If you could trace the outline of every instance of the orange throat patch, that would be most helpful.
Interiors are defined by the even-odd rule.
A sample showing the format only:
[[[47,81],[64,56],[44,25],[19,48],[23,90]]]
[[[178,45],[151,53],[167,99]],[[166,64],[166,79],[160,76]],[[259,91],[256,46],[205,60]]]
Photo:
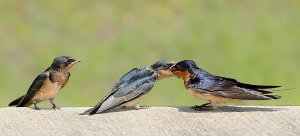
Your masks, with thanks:
[[[178,77],[184,80],[185,83],[189,80],[190,74],[188,71],[188,70],[184,71],[174,71],[173,74]]]

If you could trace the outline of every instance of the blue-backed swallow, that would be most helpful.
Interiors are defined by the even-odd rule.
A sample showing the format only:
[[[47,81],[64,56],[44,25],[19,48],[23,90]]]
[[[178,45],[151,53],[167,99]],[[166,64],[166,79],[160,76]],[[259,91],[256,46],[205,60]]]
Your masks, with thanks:
[[[194,61],[190,60],[185,60],[179,62],[171,67],[171,72],[176,76],[183,79],[185,87],[192,95],[196,97],[202,99],[207,100],[210,102],[199,106],[192,107],[196,110],[212,110],[218,104],[229,102],[233,100],[263,100],[278,99],[281,97],[276,95],[271,95],[272,91],[266,89],[276,88],[281,86],[256,85],[248,84],[239,82],[235,79],[217,76],[209,73],[202,69],[198,67]]]
[[[136,109],[140,108],[139,104],[139,100],[142,96],[150,91],[153,87],[157,80],[168,78],[174,75],[170,72],[170,67],[175,64],[175,62],[169,61],[159,61],[154,64],[149,67],[151,68],[135,68],[130,71],[122,77],[119,80],[111,90],[97,105],[81,114],[87,114],[92,115],[97,113],[101,113],[109,110],[115,107],[119,106],[132,107]]]
[[[73,65],[81,61],[77,60],[76,60],[68,56],[59,56],[61,57],[56,57],[49,68],[47,68],[44,72],[37,76],[29,88],[26,94],[18,98],[10,103],[9,106],[24,107],[28,107],[34,104],[34,109],[38,110],[39,109],[36,104],[42,101],[49,100],[52,105],[52,108],[55,109],[57,108],[53,101],[55,96],[60,90],[62,88],[66,85],[69,79],[70,75],[69,71]]]

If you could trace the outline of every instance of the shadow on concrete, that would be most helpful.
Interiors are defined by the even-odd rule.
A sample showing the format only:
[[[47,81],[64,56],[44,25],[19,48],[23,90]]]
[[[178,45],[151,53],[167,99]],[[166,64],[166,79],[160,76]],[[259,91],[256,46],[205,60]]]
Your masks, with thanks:
[[[213,110],[208,111],[206,110],[200,111],[196,111],[190,107],[184,106],[179,107],[177,106],[153,106],[156,107],[167,107],[174,108],[178,109],[179,112],[199,113],[208,112],[216,113],[221,112],[271,112],[275,111],[284,110],[284,108],[269,107],[265,107],[261,106],[262,107],[238,106],[220,106]],[[135,110],[137,109],[128,108],[118,107],[111,109],[100,114],[104,114],[116,112],[123,112]],[[152,107],[148,106],[143,106],[140,110],[146,110]]]
[[[115,108],[105,111],[101,113],[96,113],[99,114],[104,114],[116,112],[124,112],[128,111],[137,110],[137,109],[136,109],[129,107],[115,107]],[[139,110],[142,110],[147,109],[152,107],[150,106],[141,106],[140,109],[138,109]],[[84,114],[80,113],[79,115],[86,115],[88,114]]]
[[[241,107],[235,106],[220,106],[215,109],[210,111],[205,110],[203,111],[199,110],[201,111],[196,111],[190,107],[175,107],[181,112],[190,112],[194,113],[207,112],[271,112],[280,110],[284,110],[282,108],[268,107],[249,107],[245,106]]]

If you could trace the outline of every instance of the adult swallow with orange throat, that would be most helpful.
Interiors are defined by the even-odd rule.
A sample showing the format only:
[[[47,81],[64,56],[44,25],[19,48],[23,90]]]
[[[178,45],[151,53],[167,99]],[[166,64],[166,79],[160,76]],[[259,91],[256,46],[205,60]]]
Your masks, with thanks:
[[[44,72],[37,76],[29,88],[26,94],[18,98],[10,103],[9,106],[24,107],[28,107],[34,104],[34,109],[38,110],[39,109],[36,104],[42,101],[49,100],[52,105],[52,108],[55,109],[57,108],[53,101],[55,96],[60,90],[62,88],[66,85],[69,79],[70,75],[69,71],[73,65],[81,61],[77,60],[76,60],[68,56],[59,56],[61,57],[56,57],[49,68],[47,68]]]
[[[276,95],[271,95],[272,91],[266,89],[276,88],[281,86],[253,85],[239,82],[235,79],[217,76],[209,73],[205,71],[198,67],[194,61],[190,60],[185,60],[178,63],[171,67],[171,72],[176,76],[183,79],[185,87],[192,95],[196,97],[202,99],[207,100],[210,102],[199,106],[194,106],[193,109],[198,110],[213,110],[216,105],[219,104],[229,102],[233,100],[265,100],[278,99],[281,97]]]
[[[157,80],[168,78],[172,76],[173,76],[169,68],[175,64],[175,62],[169,61],[159,61],[154,64],[149,67],[151,68],[135,68],[130,71],[122,77],[119,80],[107,95],[94,107],[88,110],[81,114],[87,114],[92,115],[97,113],[101,113],[109,110],[115,107],[119,106],[132,107],[136,109],[139,109],[139,100],[142,96],[150,91],[153,87]]]

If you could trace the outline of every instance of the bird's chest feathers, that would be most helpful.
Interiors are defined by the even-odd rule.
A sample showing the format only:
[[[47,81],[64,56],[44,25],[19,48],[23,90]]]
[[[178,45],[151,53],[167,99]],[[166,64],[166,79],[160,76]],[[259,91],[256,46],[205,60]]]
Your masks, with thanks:
[[[185,84],[189,81],[190,74],[187,70],[185,71],[178,71],[174,72],[174,76],[175,75],[180,78],[183,79]]]
[[[193,95],[195,97],[199,98],[203,100],[208,100],[212,102],[213,103],[226,103],[234,100],[230,98],[221,97],[217,96],[207,93],[200,93],[190,89],[187,89],[189,93]]]
[[[62,86],[62,84],[61,86],[58,82],[54,82],[53,84],[53,82],[49,80],[49,78],[47,79],[46,80],[43,86],[42,87],[33,98],[33,100],[44,101],[42,100],[47,100],[54,97],[59,91]]]
[[[68,75],[65,75],[67,74],[60,72],[56,72],[58,73],[53,73],[49,75],[49,76],[44,82],[43,86],[41,88],[33,98],[33,100],[41,101],[50,99],[51,98],[55,97],[58,92],[59,92],[61,88],[68,79]]]
[[[57,81],[58,85],[63,86],[68,79],[69,74],[66,72],[54,72],[56,73],[52,72],[54,73],[50,74],[49,79],[54,83],[56,83]]]

